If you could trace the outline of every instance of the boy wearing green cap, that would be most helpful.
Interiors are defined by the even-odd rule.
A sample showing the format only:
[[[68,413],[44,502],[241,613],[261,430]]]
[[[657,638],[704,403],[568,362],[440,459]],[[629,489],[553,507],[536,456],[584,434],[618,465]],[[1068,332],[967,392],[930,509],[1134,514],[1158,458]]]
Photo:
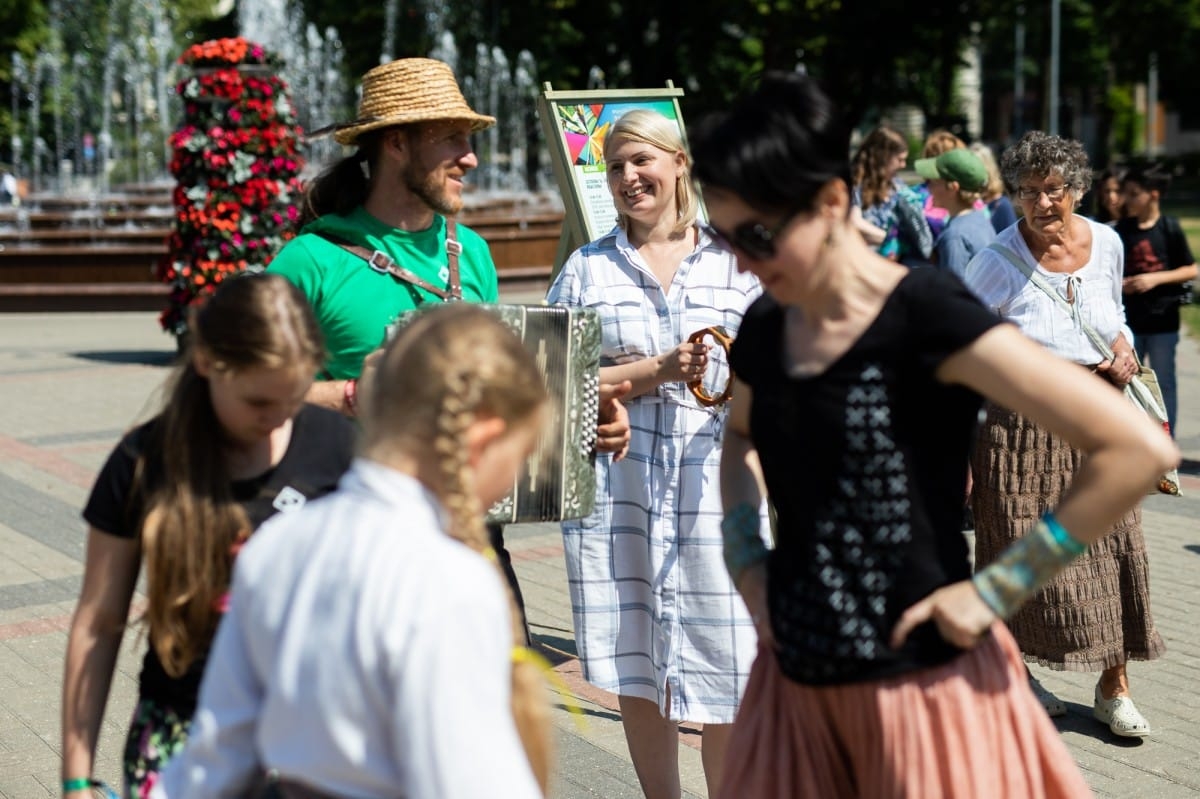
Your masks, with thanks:
[[[997,236],[985,208],[976,209],[975,204],[988,180],[986,167],[976,154],[963,147],[945,152],[935,158],[919,159],[914,164],[915,172],[927,179],[932,205],[948,210],[948,218],[945,228],[935,243],[934,262],[938,268],[949,271],[961,278],[967,264],[976,253],[986,248]]]

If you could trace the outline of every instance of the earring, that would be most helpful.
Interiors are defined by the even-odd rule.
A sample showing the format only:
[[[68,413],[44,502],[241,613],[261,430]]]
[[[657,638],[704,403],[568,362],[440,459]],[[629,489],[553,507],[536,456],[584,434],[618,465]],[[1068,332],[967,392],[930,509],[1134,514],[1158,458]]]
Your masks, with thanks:
[[[370,165],[368,161],[364,159],[359,162],[359,166],[363,176],[365,180],[370,181]]]

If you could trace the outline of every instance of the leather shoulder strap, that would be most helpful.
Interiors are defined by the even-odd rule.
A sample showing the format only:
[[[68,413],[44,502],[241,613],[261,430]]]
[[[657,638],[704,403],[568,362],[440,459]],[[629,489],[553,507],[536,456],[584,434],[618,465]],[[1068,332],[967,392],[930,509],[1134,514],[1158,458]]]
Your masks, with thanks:
[[[318,236],[364,260],[369,268],[382,274],[387,274],[399,281],[413,285],[423,289],[443,300],[460,300],[462,295],[457,252],[461,251],[461,245],[455,240],[450,238],[453,228],[447,227],[447,249],[449,261],[449,290],[435,286],[409,270],[397,264],[385,253],[362,246],[325,232],[315,232]]]
[[[446,217],[447,228],[446,233],[446,248],[449,274],[448,283],[449,299],[456,300],[462,300],[462,292],[459,262],[459,256],[463,249],[457,238],[457,227],[456,220],[452,217]]]
[[[994,242],[987,247],[998,253],[1007,259],[1010,263],[1027,277],[1034,285],[1045,293],[1050,299],[1070,316],[1075,319],[1075,311],[1070,304],[1053,289],[1041,275],[1009,248],[998,242]],[[1110,346],[1093,327],[1081,319],[1077,319],[1079,326],[1092,343],[1106,360],[1112,360],[1113,352]]]

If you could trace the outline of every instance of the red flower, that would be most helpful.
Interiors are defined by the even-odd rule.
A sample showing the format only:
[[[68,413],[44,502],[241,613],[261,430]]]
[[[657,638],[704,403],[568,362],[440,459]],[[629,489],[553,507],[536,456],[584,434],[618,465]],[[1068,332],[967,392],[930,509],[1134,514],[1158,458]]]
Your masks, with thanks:
[[[281,115],[273,99],[288,89],[277,76],[252,74],[237,67],[246,64],[274,64],[278,60],[260,46],[238,38],[199,43],[187,49],[179,61],[197,70],[178,84],[177,91],[185,100],[185,122],[168,138],[173,151],[170,168],[178,183],[172,195],[176,222],[168,244],[169,254],[156,265],[157,274],[172,286],[167,309],[160,318],[165,329],[181,331],[186,307],[206,298],[226,276],[269,263],[281,243],[291,239],[299,211],[293,204],[300,199],[302,161],[296,156],[300,129],[294,125],[289,105]],[[286,192],[290,203],[280,202]]]

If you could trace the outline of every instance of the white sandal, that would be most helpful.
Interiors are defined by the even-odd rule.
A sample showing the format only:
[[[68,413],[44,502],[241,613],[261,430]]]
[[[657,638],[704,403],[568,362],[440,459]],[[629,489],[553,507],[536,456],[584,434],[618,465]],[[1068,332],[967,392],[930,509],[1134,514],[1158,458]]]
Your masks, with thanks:
[[[1029,680],[1030,687],[1035,696],[1050,717],[1060,717],[1066,715],[1067,711],[1065,703],[1040,684],[1036,678],[1030,675]]]
[[[1098,683],[1095,690],[1095,698],[1093,712],[1095,718],[1108,726],[1112,733],[1120,737],[1140,738],[1150,735],[1150,724],[1138,710],[1129,696],[1118,696],[1111,699],[1104,699]]]

